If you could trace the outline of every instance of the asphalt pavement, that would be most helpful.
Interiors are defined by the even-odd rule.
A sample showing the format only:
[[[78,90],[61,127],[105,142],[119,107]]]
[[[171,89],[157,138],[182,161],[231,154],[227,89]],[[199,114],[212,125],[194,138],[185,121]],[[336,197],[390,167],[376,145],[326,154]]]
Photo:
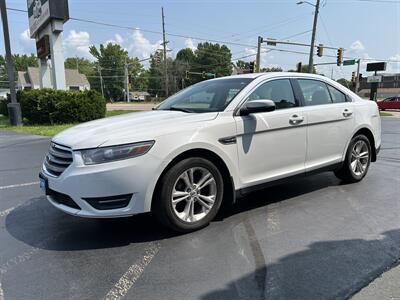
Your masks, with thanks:
[[[359,184],[343,185],[332,173],[325,173],[251,194],[223,213],[208,227],[200,231],[183,235],[176,235],[159,226],[150,213],[124,219],[104,220],[82,219],[64,214],[51,206],[39,190],[37,174],[49,144],[48,138],[12,133],[0,132],[0,299],[116,299],[124,296],[128,299],[344,299],[353,295],[400,261],[400,120],[385,118],[383,122],[383,144],[377,163],[372,164],[367,177]],[[397,285],[400,291],[400,280]]]

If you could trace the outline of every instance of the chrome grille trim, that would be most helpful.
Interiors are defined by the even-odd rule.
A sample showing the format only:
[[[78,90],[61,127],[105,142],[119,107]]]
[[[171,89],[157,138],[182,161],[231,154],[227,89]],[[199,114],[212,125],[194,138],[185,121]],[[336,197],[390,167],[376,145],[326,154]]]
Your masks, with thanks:
[[[56,177],[60,176],[65,170],[73,161],[73,157],[71,149],[65,146],[60,145],[53,142],[51,142],[49,152],[46,156],[44,163],[44,170],[50,175]]]

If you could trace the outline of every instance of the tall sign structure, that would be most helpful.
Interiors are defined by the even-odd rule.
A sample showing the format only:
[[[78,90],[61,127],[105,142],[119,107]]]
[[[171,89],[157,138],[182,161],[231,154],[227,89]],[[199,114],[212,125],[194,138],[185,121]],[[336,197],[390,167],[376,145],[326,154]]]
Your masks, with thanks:
[[[69,19],[69,15],[68,0],[27,0],[30,33],[32,38],[36,39],[36,45],[39,62],[40,88],[52,88],[62,90],[66,90],[64,61],[64,57],[62,39],[63,24]],[[48,62],[49,58],[51,61],[51,68]]]

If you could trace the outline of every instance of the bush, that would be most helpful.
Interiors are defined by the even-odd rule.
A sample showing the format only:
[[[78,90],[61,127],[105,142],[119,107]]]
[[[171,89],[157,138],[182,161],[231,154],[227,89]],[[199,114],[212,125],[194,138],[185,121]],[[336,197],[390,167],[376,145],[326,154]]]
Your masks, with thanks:
[[[17,99],[21,106],[23,118],[32,124],[56,124],[79,123],[97,119],[105,117],[106,109],[106,103],[103,97],[97,91],[66,91],[47,89],[39,90],[23,90],[17,92]],[[2,105],[0,105],[1,110]]]
[[[8,111],[7,104],[8,102],[6,98],[4,98],[0,97],[0,114],[5,115],[3,116],[8,116]]]

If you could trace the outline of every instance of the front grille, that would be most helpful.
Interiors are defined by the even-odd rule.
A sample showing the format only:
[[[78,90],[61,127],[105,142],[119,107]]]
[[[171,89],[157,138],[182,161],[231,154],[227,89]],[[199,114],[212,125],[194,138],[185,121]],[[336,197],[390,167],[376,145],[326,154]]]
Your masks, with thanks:
[[[49,189],[48,194],[53,201],[59,204],[65,205],[65,206],[80,210],[81,208],[77,205],[75,201],[74,201],[67,195],[57,192],[53,190]]]
[[[48,154],[47,154],[44,162],[44,166],[46,170],[49,174],[57,177],[62,174],[67,167],[72,163],[73,159],[72,155],[72,151],[67,147],[56,144],[52,142],[50,146]]]

